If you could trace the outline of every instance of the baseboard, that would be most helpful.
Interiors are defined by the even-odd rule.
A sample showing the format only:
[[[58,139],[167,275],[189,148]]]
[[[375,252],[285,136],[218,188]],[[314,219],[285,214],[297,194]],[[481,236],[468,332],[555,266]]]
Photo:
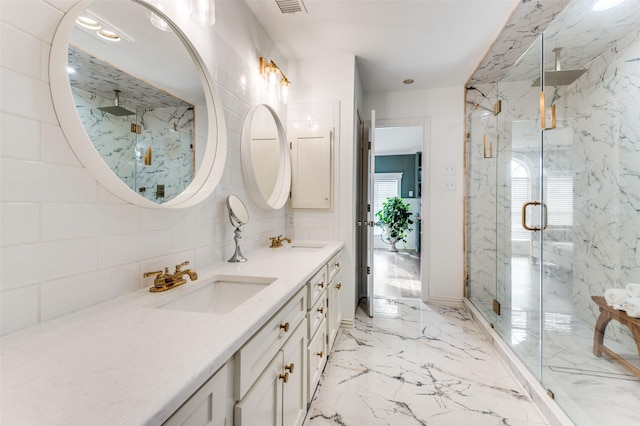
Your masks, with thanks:
[[[465,307],[472,317],[474,321],[485,335],[503,361],[527,394],[529,395],[540,412],[552,426],[576,426],[573,422],[562,410],[553,399],[550,398],[540,382],[535,378],[513,352],[470,301],[466,297],[463,301]]]
[[[427,300],[423,300],[424,303],[444,305],[455,306],[462,306],[463,304],[463,300],[459,298],[437,297],[428,297]]]
[[[340,322],[339,327],[342,328],[353,328],[355,327],[355,323],[354,320],[350,319],[342,319]]]

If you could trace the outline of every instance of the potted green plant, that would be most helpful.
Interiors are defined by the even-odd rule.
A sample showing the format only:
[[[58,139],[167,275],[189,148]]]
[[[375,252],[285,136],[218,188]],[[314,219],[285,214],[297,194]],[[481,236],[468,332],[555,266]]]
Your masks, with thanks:
[[[383,242],[386,238],[391,246],[389,250],[397,253],[396,242],[401,241],[406,243],[407,231],[413,231],[409,226],[414,223],[410,217],[413,214],[409,212],[409,204],[404,203],[401,197],[390,197],[382,204],[382,209],[375,214],[378,219],[378,223],[383,229]]]

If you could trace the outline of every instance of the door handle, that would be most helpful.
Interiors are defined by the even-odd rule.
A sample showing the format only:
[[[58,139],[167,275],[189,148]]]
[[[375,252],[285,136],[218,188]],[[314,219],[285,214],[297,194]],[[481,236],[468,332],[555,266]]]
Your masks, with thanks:
[[[547,208],[546,204],[538,201],[530,201],[523,204],[521,216],[522,216],[522,226],[525,230],[532,231],[539,231],[547,228],[548,221],[547,214]],[[534,206],[543,205],[543,228],[537,227],[531,227],[527,225],[527,207],[531,205]]]

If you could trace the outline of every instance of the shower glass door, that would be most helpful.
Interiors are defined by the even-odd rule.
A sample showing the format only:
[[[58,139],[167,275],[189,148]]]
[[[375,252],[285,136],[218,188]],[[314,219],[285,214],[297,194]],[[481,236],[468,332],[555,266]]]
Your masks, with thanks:
[[[541,161],[541,121],[538,107],[541,88],[540,83],[536,81],[541,65],[542,41],[540,37],[520,59],[498,85],[498,96],[501,101],[501,112],[497,115],[498,125],[497,162],[497,283],[497,299],[500,305],[497,327],[497,331],[534,375],[540,378],[541,340],[541,268],[543,261],[541,254],[541,229],[543,225],[541,182],[542,178]]]
[[[493,105],[497,100],[496,90],[480,86],[467,91],[468,114],[467,118],[468,140],[466,152],[467,170],[470,172],[466,194],[466,205],[467,229],[465,242],[467,255],[466,262],[466,270],[467,282],[466,295],[489,323],[496,326],[496,314],[493,310],[493,302],[496,298],[496,163],[495,157],[497,148],[496,138],[497,134],[496,119],[493,113]]]

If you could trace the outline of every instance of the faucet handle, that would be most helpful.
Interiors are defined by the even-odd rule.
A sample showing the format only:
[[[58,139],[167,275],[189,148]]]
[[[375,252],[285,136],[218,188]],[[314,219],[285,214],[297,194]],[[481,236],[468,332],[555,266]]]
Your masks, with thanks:
[[[162,274],[163,272],[161,269],[160,271],[146,272],[143,275],[144,279],[145,278],[149,277],[153,275],[157,275],[158,276]]]
[[[189,261],[188,260],[183,262],[182,263],[175,266],[175,273],[181,272],[182,265],[183,266],[189,265]]]
[[[165,283],[165,277],[162,270],[158,271],[146,272],[143,275],[144,278],[150,277],[150,276],[154,275],[156,276],[154,280],[154,285],[152,288],[160,289],[164,287]],[[166,272],[166,267],[165,270]]]

